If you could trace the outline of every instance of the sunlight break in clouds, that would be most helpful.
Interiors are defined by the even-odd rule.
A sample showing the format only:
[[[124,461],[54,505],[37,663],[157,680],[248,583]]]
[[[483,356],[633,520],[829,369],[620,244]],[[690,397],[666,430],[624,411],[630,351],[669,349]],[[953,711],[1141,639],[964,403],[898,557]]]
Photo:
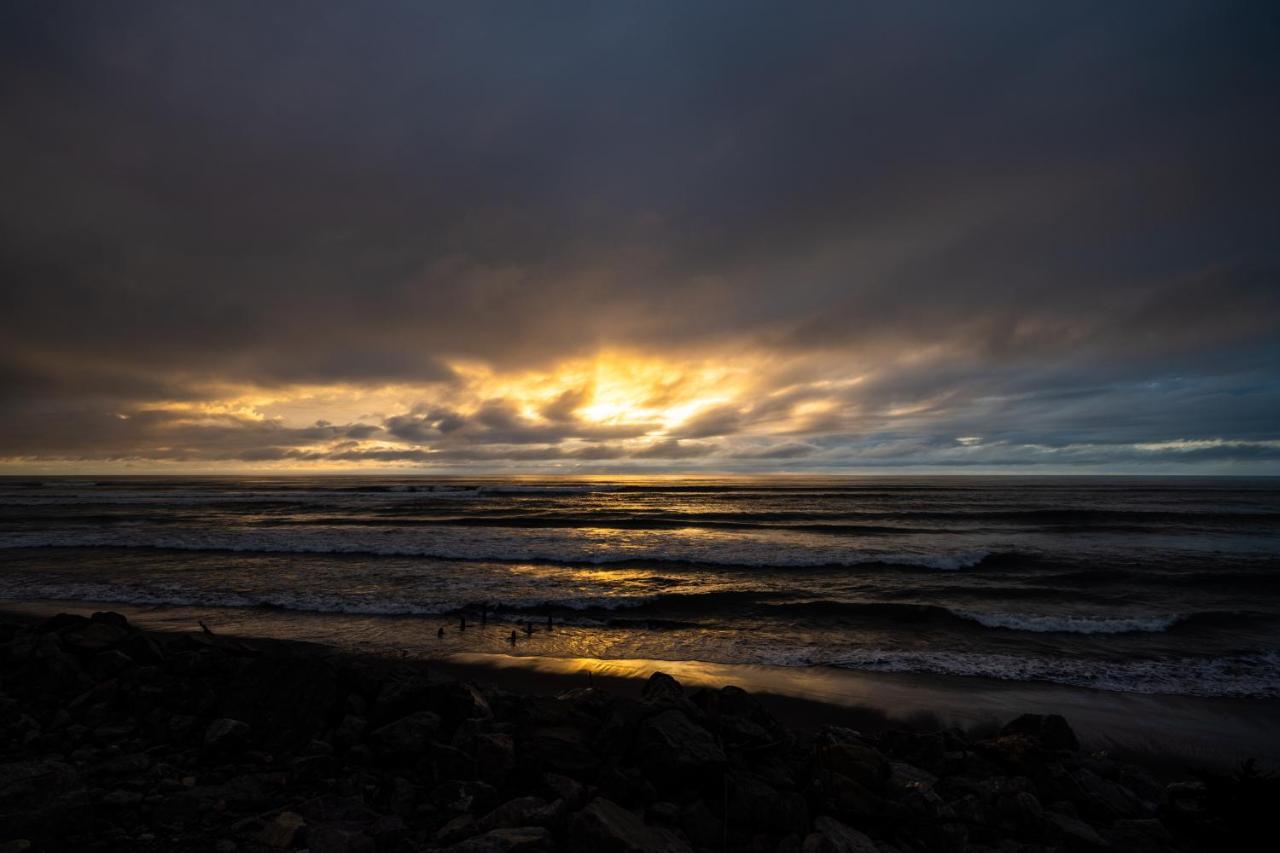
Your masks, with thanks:
[[[432,472],[877,471],[1280,473],[1280,170],[1276,170],[1280,77],[1272,4],[1036,5],[1000,0],[980,16],[963,4],[843,4],[796,10],[706,1],[652,15],[633,4],[583,3],[551,16],[537,4],[359,4],[285,1],[268,15],[222,3],[85,4],[69,15],[46,3],[0,3],[0,109],[16,131],[0,138],[0,466],[7,472],[416,468]]]

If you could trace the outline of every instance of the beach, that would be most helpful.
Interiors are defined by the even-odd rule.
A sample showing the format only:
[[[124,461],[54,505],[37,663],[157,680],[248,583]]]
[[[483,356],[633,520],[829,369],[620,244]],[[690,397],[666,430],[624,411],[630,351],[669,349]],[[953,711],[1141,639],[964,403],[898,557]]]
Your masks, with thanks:
[[[693,687],[736,685],[762,698],[782,719],[804,725],[854,721],[859,728],[884,729],[896,725],[990,731],[1018,713],[1065,714],[1079,727],[1082,743],[1088,748],[1136,755],[1172,765],[1230,769],[1250,758],[1269,768],[1280,768],[1280,700],[1128,693],[1035,682],[924,673],[861,672],[832,667],[792,667],[679,660],[573,657],[513,653],[509,632],[515,630],[524,644],[524,624],[494,620],[488,625],[474,624],[462,634],[450,625],[451,643],[436,637],[437,622],[402,616],[363,631],[358,623],[388,621],[377,617],[319,617],[283,612],[255,613],[243,618],[235,610],[163,606],[114,608],[140,627],[168,632],[190,632],[202,622],[221,633],[309,643],[341,651],[422,662],[459,678],[497,684],[524,692],[553,693],[582,685],[587,678],[633,694],[652,673],[662,671]],[[88,615],[110,605],[62,601],[0,602],[3,612],[43,619],[61,612]],[[381,637],[351,644],[350,636]]]
[[[966,477],[488,480],[300,476],[0,479],[0,608],[5,614],[3,837],[39,849],[395,851],[771,851],[1150,850],[1245,849],[1280,766],[1280,561],[1280,489],[1273,480],[1240,478]]]
[[[370,851],[709,850],[1098,850],[1247,849],[1275,779],[1201,768],[1152,750],[1140,756],[1101,751],[1097,735],[1055,713],[1023,713],[1009,696],[1006,718],[961,729],[942,704],[932,715],[819,702],[791,693],[751,693],[719,682],[721,672],[684,667],[677,676],[622,664],[593,668],[502,666],[485,657],[432,660],[276,639],[239,638],[201,625],[189,631],[143,631],[119,613],[35,615],[27,612],[1,618],[5,752],[0,769],[0,831],[14,850],[254,850]],[[880,684],[889,707],[912,692]]]

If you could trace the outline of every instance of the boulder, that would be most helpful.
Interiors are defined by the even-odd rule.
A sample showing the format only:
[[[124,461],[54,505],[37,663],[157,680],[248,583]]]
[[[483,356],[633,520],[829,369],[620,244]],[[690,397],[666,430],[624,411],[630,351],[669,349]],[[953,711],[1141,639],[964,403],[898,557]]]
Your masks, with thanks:
[[[340,749],[349,749],[361,742],[367,727],[367,721],[363,717],[352,714],[346,714],[334,730],[332,737],[333,745]]]
[[[518,853],[549,850],[553,848],[550,833],[543,827],[520,827],[496,829],[464,840],[445,849],[451,853]]]
[[[891,762],[888,783],[890,790],[902,794],[915,790],[932,790],[937,783],[938,777],[922,769],[903,762]]]
[[[450,780],[439,784],[432,790],[431,799],[435,805],[446,812],[475,814],[489,808],[496,799],[496,790],[490,785],[477,781]]]
[[[278,814],[266,824],[258,834],[258,840],[263,844],[269,847],[285,849],[294,847],[295,840],[301,830],[306,824],[302,816],[294,812],[286,811]]]
[[[683,705],[686,701],[682,685],[676,679],[662,672],[654,672],[643,687],[642,697],[645,702],[658,705]]]
[[[1063,841],[1067,849],[1089,851],[1106,849],[1110,846],[1097,832],[1093,827],[1081,820],[1058,812],[1045,812],[1045,818],[1048,824],[1053,827],[1057,834]]]
[[[0,764],[0,813],[16,812],[43,803],[74,787],[79,781],[79,775],[72,765],[56,760],[40,759]]]
[[[540,726],[530,731],[523,736],[519,746],[520,759],[534,771],[548,770],[579,778],[596,770],[601,760],[589,737],[580,729],[567,726]]]
[[[1001,731],[1001,735],[1024,735],[1038,740],[1043,747],[1050,750],[1064,750],[1075,751],[1079,749],[1078,740],[1064,717],[1057,715],[1044,715],[1024,714],[1007,724]]]
[[[424,754],[431,748],[433,739],[441,727],[440,717],[431,711],[418,711],[372,731],[369,735],[369,741],[378,752],[389,757],[413,758]]]
[[[339,694],[336,673],[332,664],[324,660],[279,650],[272,650],[253,659],[245,666],[234,656],[223,653],[218,654],[224,666],[231,662],[238,670],[238,674],[218,699],[221,715],[248,722],[272,748],[291,749],[306,745],[329,728],[331,714],[338,705]]]
[[[1072,775],[1084,797],[1077,803],[1090,817],[1107,821],[1123,818],[1136,818],[1143,815],[1143,804],[1141,799],[1131,791],[1120,784],[1104,779],[1088,769],[1082,768]]]
[[[710,732],[693,722],[682,711],[671,709],[644,720],[637,737],[638,760],[649,770],[663,776],[705,773],[722,767],[727,761],[724,751]]]
[[[559,800],[549,802],[538,796],[524,796],[512,799],[498,806],[475,821],[475,832],[486,832],[492,829],[537,826],[549,826],[560,816],[564,801]]]
[[[542,779],[546,788],[554,798],[562,800],[570,808],[577,808],[584,802],[586,795],[586,787],[570,777],[554,773],[544,773]]]
[[[887,799],[858,782],[838,772],[824,770],[815,775],[809,790],[814,802],[823,809],[847,819],[885,819],[903,816],[903,807]]]
[[[476,687],[467,682],[447,682],[434,686],[432,697],[432,705],[446,723],[451,728],[466,720],[491,718],[493,713],[489,703]]]
[[[213,721],[207,728],[203,738],[203,744],[207,750],[221,752],[230,752],[244,747],[249,740],[250,727],[244,722],[228,718],[221,718]]]
[[[474,752],[478,775],[483,780],[499,786],[503,783],[514,768],[516,759],[514,740],[510,735],[503,733],[480,733],[474,737]]]
[[[1167,850],[1174,847],[1174,838],[1160,819],[1146,819],[1117,820],[1107,835],[1115,848],[1136,853],[1154,853]]]
[[[336,824],[322,824],[308,827],[306,833],[306,841],[310,853],[375,853],[375,845],[373,840],[357,828]]]
[[[121,614],[110,611],[94,612],[91,617],[91,621],[110,625],[128,631],[131,627],[126,617]]]
[[[882,791],[891,774],[890,761],[876,749],[852,739],[842,730],[829,728],[819,735],[816,750],[816,763],[819,768],[835,772],[854,780],[864,787],[875,792]]]
[[[636,815],[607,799],[597,798],[572,817],[569,827],[569,849],[575,853],[691,853],[690,846],[669,830],[661,827],[648,826]]]
[[[57,633],[73,627],[82,627],[90,621],[87,617],[76,614],[59,613],[44,620],[35,629],[37,634]]]
[[[794,832],[802,832],[808,827],[808,808],[804,797],[794,792],[780,792],[753,774],[738,771],[728,774],[725,783],[725,820],[733,831],[753,830],[778,835]]]
[[[78,626],[69,628],[61,632],[62,645],[69,650],[83,654],[92,654],[111,649],[129,637],[129,629],[110,622],[90,620]]]
[[[879,849],[868,836],[830,817],[823,816],[815,819],[815,831],[808,836],[803,843],[802,849],[803,853],[880,853]]]
[[[382,683],[377,695],[375,710],[377,721],[388,721],[403,717],[415,711],[422,710],[426,707],[431,695],[432,685],[423,675],[413,672],[395,672]]]

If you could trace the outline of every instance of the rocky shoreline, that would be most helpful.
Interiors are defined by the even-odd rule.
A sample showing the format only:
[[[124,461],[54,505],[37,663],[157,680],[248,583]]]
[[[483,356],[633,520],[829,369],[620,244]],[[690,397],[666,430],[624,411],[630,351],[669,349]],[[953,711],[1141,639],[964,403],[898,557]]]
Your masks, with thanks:
[[[117,613],[0,622],[0,852],[84,850],[364,853],[552,851],[654,853],[734,850],[788,853],[909,853],[913,851],[1246,850],[1270,842],[1268,805],[1280,801],[1280,782],[1247,766],[1231,776],[1202,772],[1171,780],[1149,769],[1081,751],[1069,724],[1060,716],[1021,716],[987,738],[954,731],[888,731],[871,734],[834,726],[800,730],[777,721],[752,695],[733,687],[687,691],[668,675],[653,675],[639,699],[591,685],[544,697],[443,677],[430,662],[355,655],[293,643],[138,630]]]

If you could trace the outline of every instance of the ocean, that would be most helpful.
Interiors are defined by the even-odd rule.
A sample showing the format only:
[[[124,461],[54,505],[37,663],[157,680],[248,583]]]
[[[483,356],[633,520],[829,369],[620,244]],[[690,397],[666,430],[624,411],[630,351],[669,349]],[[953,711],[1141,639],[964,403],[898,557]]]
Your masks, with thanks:
[[[0,599],[13,603],[53,601],[122,606],[176,621],[197,616],[229,629],[444,656],[471,653],[559,658],[688,661],[980,677],[1017,683],[1049,683],[1125,693],[1247,698],[1280,698],[1280,480],[1258,478],[914,477],[526,480],[292,476],[282,477],[0,478]]]

